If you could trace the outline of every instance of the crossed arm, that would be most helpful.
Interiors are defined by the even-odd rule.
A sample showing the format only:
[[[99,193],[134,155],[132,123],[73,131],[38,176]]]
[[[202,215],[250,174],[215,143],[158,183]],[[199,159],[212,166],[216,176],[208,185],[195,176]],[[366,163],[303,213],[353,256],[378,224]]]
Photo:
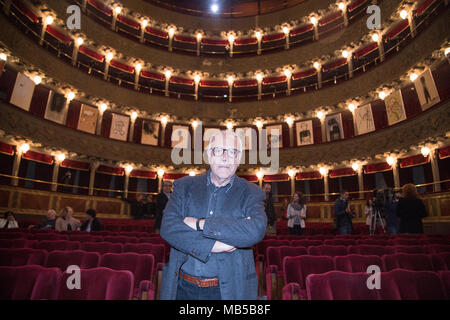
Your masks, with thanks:
[[[191,217],[185,217],[183,199],[184,187],[177,188],[175,181],[174,190],[164,212],[161,228],[161,236],[171,245],[177,249],[193,256],[202,261],[207,261],[211,253],[225,252],[229,252],[233,251],[237,248],[243,248],[250,247],[261,240],[264,236],[266,230],[267,220],[264,210],[263,202],[264,196],[263,192],[250,196],[245,214],[246,218],[224,217],[217,217],[205,219],[200,221],[200,229],[203,231],[197,231],[196,226],[197,218]]]

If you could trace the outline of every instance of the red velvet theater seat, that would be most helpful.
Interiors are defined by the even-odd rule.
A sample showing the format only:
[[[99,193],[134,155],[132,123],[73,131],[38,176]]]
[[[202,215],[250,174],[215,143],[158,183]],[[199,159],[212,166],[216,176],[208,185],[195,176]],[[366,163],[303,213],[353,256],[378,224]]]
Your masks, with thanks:
[[[378,245],[360,244],[359,245],[349,246],[348,249],[348,253],[350,254],[371,255],[376,255],[381,256],[385,254],[389,254],[394,253],[394,251],[391,247],[387,246]]]
[[[339,271],[332,271],[321,274],[311,274],[306,279],[306,287],[308,300],[378,300],[379,296],[377,290],[368,289],[366,284],[369,274],[365,273],[350,273]]]
[[[380,297],[384,300],[445,300],[447,297],[443,283],[437,272],[429,271],[415,271],[400,269],[396,269],[381,274],[381,288],[379,291]]]
[[[345,256],[338,256],[334,257],[335,267],[337,271],[350,272],[367,272],[367,268],[372,265],[375,265],[379,267],[382,272],[383,268],[382,260],[379,256],[375,255],[366,255],[350,254]]]
[[[138,243],[139,241],[140,240],[136,237],[120,236],[105,236],[103,240],[103,241],[107,242],[118,243],[126,244],[124,243]]]
[[[306,277],[311,274],[319,274],[334,270],[334,262],[332,257],[326,256],[320,256],[302,255],[304,256],[292,257],[286,257],[283,259],[284,273],[284,281],[285,285],[282,290],[283,300],[289,300],[298,298],[302,299],[306,299]]]
[[[146,293],[147,299],[154,300],[154,287],[152,281],[154,265],[154,257],[150,254],[140,254],[127,252],[129,253],[121,253],[117,254],[113,253],[107,253],[101,256],[100,266],[116,270],[127,270],[133,273],[134,277],[134,297],[141,296],[139,292],[139,288],[147,288]]]
[[[447,297],[449,300],[450,298],[450,271],[439,271],[439,273],[438,273],[442,281],[444,287],[446,291]]]
[[[34,248],[37,243],[37,241],[36,240],[16,239],[0,239],[0,248]]]
[[[396,238],[392,240],[391,239],[392,245],[397,245],[416,246],[421,245],[421,240],[419,239],[408,239],[400,238]]]
[[[342,255],[347,255],[347,247],[342,245],[338,245],[334,246],[330,245],[323,245],[319,246],[312,246],[308,248],[308,254],[316,256],[328,256],[332,257]]]
[[[157,264],[164,264],[165,262],[165,249],[164,245],[159,244],[141,243],[136,244],[132,243],[129,243],[124,245],[123,250],[124,254],[126,252],[132,252],[142,254],[150,254],[154,256],[155,262]]]
[[[2,231],[1,233],[0,231],[0,239],[26,239],[26,234],[23,232],[11,232],[13,231],[6,232]]]
[[[431,255],[433,266],[435,271],[443,271],[450,270],[450,253],[448,253],[444,252],[444,253],[433,254]]]
[[[356,244],[356,240],[352,239],[326,239],[328,240],[324,240],[324,245],[334,245],[332,246],[340,245],[347,246],[351,245],[355,245]]]
[[[81,243],[81,247],[80,249],[85,251],[92,252],[97,252],[101,254],[106,253],[121,253],[122,251],[123,246],[121,243],[101,242],[84,242],[86,243]]]
[[[76,250],[80,248],[80,242],[76,241],[60,240],[42,240],[37,244],[36,248],[39,249],[43,249],[48,251],[59,250]]]
[[[45,240],[68,240],[68,235],[55,233],[37,233],[39,234],[34,234],[29,237],[30,240],[36,240],[40,241]]]
[[[396,245],[391,247],[394,249],[395,253],[408,253],[412,254],[423,253],[427,253],[425,248],[421,246],[411,245]]]
[[[382,258],[385,271],[388,271],[399,268],[403,269],[419,271],[423,270],[434,271],[432,260],[430,255],[424,254],[419,254],[397,253],[399,254],[384,255]]]
[[[424,246],[426,252],[429,253],[440,253],[449,252],[450,254],[450,245],[434,244],[430,245],[428,245]]]
[[[268,247],[266,253],[265,273],[266,281],[267,295],[267,299],[269,300],[278,298],[278,292],[282,287],[282,279],[284,279],[283,261],[284,257],[306,255],[308,250],[304,247],[281,246],[279,247]]]
[[[61,271],[56,268],[47,268],[35,265],[29,265],[27,266],[5,267],[0,267],[0,300],[29,300],[56,299],[61,278]]]
[[[13,266],[36,265],[44,265],[47,256],[47,252],[45,250],[41,250],[28,248],[2,248],[0,251],[0,266]]]
[[[98,267],[100,268],[86,269],[80,269],[80,289],[75,288],[71,290],[67,287],[67,279],[74,274],[64,273],[60,282],[58,300],[128,300],[132,299],[134,278],[133,274],[129,271],[122,270],[122,271],[113,270],[108,268]]]
[[[73,234],[68,236],[71,241],[86,242],[103,242],[103,237],[101,236],[97,236],[81,234]]]
[[[290,245],[295,247],[298,246],[307,247],[314,246],[318,246],[323,244],[323,241],[321,240],[315,240],[303,239],[301,240],[291,240],[291,244]]]
[[[360,245],[372,245],[385,246],[389,244],[389,241],[384,239],[359,239],[361,240],[357,240],[357,244]]]
[[[62,251],[56,250],[49,253],[47,259],[45,266],[48,267],[56,267],[60,269],[64,272],[67,270],[68,266],[75,265],[82,269],[86,269],[95,268],[99,266],[100,254],[96,252],[88,252],[80,250]]]

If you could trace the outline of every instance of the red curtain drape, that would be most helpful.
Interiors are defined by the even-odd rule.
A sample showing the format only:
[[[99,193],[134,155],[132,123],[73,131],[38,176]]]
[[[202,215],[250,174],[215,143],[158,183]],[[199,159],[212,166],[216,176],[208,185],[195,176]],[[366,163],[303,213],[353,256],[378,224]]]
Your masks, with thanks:
[[[428,163],[430,160],[429,156],[425,157],[424,158],[422,154],[418,154],[420,155],[416,155],[400,159],[400,168],[404,168],[408,167],[415,166],[423,164]]]
[[[329,177],[331,178],[335,178],[349,176],[355,175],[358,173],[351,168],[344,168],[340,169],[335,169],[330,171]]]
[[[3,153],[9,155],[13,155],[14,153],[14,146],[1,142],[0,143],[0,153]]]
[[[263,179],[264,182],[274,182],[285,181],[289,181],[289,175],[287,174],[276,174],[274,175],[265,175]]]
[[[296,178],[296,180],[311,180],[322,179],[322,175],[318,171],[314,171],[312,172],[301,172],[297,173]]]
[[[29,151],[23,154],[22,157],[26,159],[41,163],[47,164],[49,165],[53,164],[53,156],[36,152],[34,151],[29,150]]]
[[[365,166],[364,167],[364,173],[367,174],[392,170],[392,168],[388,163],[384,162],[382,163],[368,164]]]
[[[157,175],[157,173],[156,172],[140,170],[134,170],[130,172],[130,177],[142,178],[151,179],[156,179]]]
[[[62,167],[74,169],[76,170],[89,171],[90,167],[90,163],[86,162],[77,161],[75,160],[66,159],[59,165]]]

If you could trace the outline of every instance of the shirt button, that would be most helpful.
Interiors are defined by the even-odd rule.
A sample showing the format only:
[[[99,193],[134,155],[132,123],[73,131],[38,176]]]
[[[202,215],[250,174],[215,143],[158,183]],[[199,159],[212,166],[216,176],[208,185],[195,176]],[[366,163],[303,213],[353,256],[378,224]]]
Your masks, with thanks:
[[[210,211],[210,215],[214,214],[213,213],[213,211]]]

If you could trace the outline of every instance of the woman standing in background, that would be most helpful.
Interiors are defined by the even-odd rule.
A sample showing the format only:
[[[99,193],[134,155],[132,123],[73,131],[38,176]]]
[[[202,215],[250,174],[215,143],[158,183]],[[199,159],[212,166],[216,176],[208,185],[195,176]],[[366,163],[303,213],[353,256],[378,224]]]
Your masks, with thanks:
[[[305,201],[301,193],[297,192],[293,194],[292,202],[288,206],[287,213],[289,233],[295,235],[303,235],[305,227],[306,209]]]

